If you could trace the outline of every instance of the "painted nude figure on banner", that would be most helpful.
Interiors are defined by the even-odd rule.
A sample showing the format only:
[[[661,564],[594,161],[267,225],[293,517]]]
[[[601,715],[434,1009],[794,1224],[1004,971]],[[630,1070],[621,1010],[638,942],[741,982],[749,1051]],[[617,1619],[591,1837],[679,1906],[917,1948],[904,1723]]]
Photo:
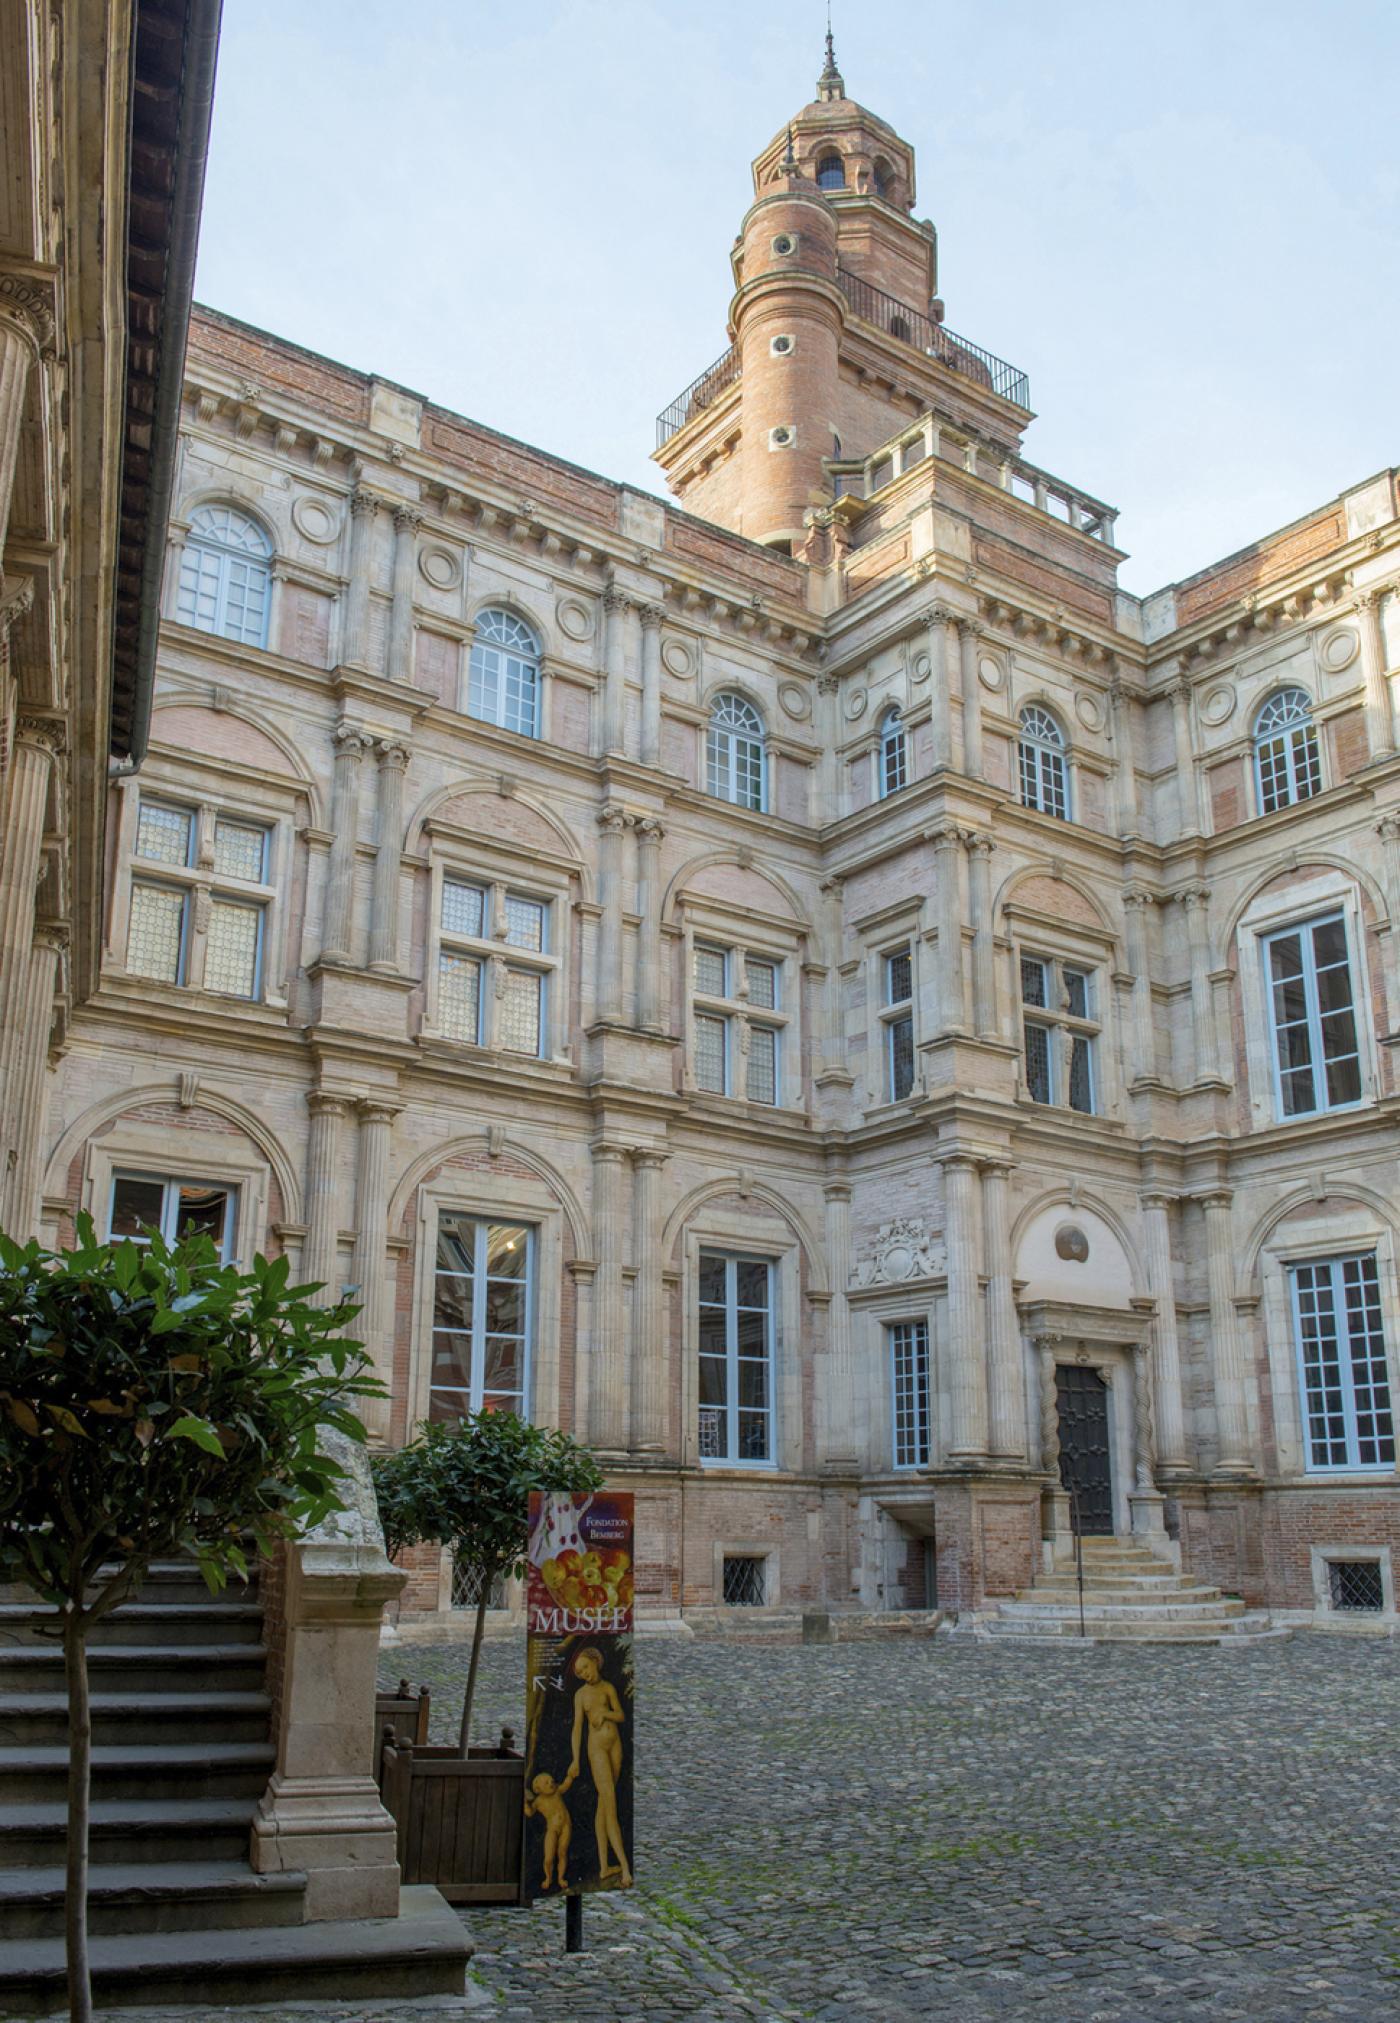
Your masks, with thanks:
[[[572,1834],[572,1819],[563,1793],[567,1786],[559,1787],[550,1775],[541,1772],[532,1779],[531,1794],[525,1801],[526,1818],[537,1813],[545,1822],[545,1836],[543,1856],[543,1882],[546,1889],[550,1887],[552,1879],[557,1879],[557,1888],[566,1889],[566,1869]]]
[[[578,1683],[574,1702],[571,1767],[559,1790],[566,1793],[579,1774],[583,1731],[587,1723],[588,1762],[597,1795],[595,1826],[601,1878],[618,1876],[625,1887],[632,1880],[616,1803],[617,1784],[624,1759],[620,1727],[626,1716],[615,1687],[602,1677],[603,1661],[599,1650],[588,1645],[577,1653],[572,1666]]]

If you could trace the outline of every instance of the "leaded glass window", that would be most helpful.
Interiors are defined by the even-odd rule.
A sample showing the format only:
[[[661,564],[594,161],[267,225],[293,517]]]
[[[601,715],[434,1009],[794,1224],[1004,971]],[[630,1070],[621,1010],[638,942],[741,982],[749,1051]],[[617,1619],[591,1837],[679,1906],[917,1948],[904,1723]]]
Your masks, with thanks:
[[[1023,1012],[1023,1055],[1026,1092],[1033,1102],[1067,1107],[1090,1114],[1097,1108],[1095,1073],[1099,1027],[1095,1014],[1092,972],[1070,963],[1024,955],[1019,959]]]
[[[697,1087],[710,1093],[723,1095],[728,1093],[728,1019],[698,1012],[694,1019],[695,1042],[695,1076]]]
[[[907,741],[900,710],[896,707],[886,712],[881,724],[879,758],[881,797],[887,797],[903,789],[907,783]]]
[[[927,1466],[930,1458],[930,1386],[928,1324],[924,1318],[888,1324],[886,1330],[890,1350],[893,1411],[893,1463],[898,1468]]]
[[[888,1101],[903,1101],[913,1092],[915,1074],[912,953],[906,946],[889,953],[882,958],[883,990],[883,1029]]]
[[[263,912],[260,907],[232,903],[216,898],[210,904],[205,956],[204,987],[210,991],[247,998],[258,995]]]
[[[168,868],[160,883],[135,875],[130,886],[126,967],[130,973],[253,1000],[262,994],[267,907],[268,862],[271,832],[267,825],[219,812],[174,805],[142,795],[138,805],[134,856],[139,864],[158,863]],[[191,933],[192,923],[203,923],[203,933]]]
[[[429,1418],[448,1422],[468,1411],[505,1410],[527,1417],[533,1313],[533,1231],[526,1225],[492,1221],[456,1211],[443,1211],[439,1218],[435,1264]]]
[[[1268,813],[1316,795],[1321,789],[1320,757],[1310,699],[1304,689],[1292,687],[1279,690],[1264,703],[1255,720],[1255,754],[1260,813]]]
[[[481,976],[481,961],[443,949],[439,955],[438,990],[438,1025],[448,1038],[472,1044],[480,1044]]]
[[[550,903],[492,883],[445,876],[440,890],[436,1029],[446,1038],[536,1058],[548,1053],[550,980],[558,966],[550,951]]]
[[[1273,1030],[1279,1104],[1284,1117],[1308,1115],[1356,1103],[1362,1096],[1361,1066],[1354,989],[1345,923],[1340,913],[1269,935],[1264,943]]]
[[[1393,1467],[1397,1458],[1376,1256],[1371,1252],[1352,1256],[1295,1264],[1290,1269],[1308,1464],[1313,1469]]]
[[[469,663],[468,715],[533,739],[538,736],[539,641],[527,625],[506,609],[489,609],[478,615]]]
[[[195,509],[182,551],[175,612],[179,622],[203,631],[261,647],[266,644],[270,586],[271,543],[255,520],[231,506],[210,504]]]
[[[214,826],[214,869],[216,876],[259,884],[264,882],[267,841],[267,831],[263,827],[218,817]]]
[[[1020,712],[1018,752],[1022,804],[1060,819],[1068,819],[1069,807],[1065,737],[1060,725],[1048,711],[1037,705],[1029,705]]]
[[[772,1105],[778,1101],[778,1035],[773,1028],[754,1025],[750,1027],[746,1087],[748,1101]]]
[[[773,1420],[773,1338],[772,1265],[764,1259],[702,1251],[699,1261],[698,1312],[699,1372],[699,1450],[702,1459],[754,1464],[774,1459]]]
[[[192,811],[152,801],[142,795],[138,816],[136,855],[148,861],[184,867],[191,863],[194,823]]]
[[[131,888],[126,967],[133,974],[177,985],[184,982],[188,901],[185,892],[134,880]]]
[[[719,696],[712,707],[707,740],[707,788],[711,795],[744,808],[760,811],[765,807],[765,749],[763,721],[756,710],[742,696],[730,693]]]
[[[743,950],[698,943],[693,950],[694,999],[692,1021],[695,1087],[710,1094],[741,1095],[751,1102],[777,1106],[782,1100],[782,1033],[788,1021],[781,1002],[781,964],[773,959]]]

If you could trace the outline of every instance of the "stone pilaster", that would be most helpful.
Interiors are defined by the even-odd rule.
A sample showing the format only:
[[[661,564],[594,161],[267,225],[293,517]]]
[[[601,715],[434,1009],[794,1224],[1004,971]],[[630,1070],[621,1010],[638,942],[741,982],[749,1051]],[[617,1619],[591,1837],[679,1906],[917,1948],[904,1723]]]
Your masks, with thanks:
[[[403,1106],[367,1097],[355,1103],[358,1116],[356,1199],[356,1235],[353,1269],[361,1312],[355,1325],[376,1373],[390,1390],[393,1377],[392,1343],[387,1317],[391,1310],[386,1259],[387,1221],[389,1193],[390,1144],[393,1121]],[[390,1399],[363,1400],[358,1410],[372,1439],[383,1442],[389,1435]]]
[[[1009,1208],[1009,1163],[1001,1160],[985,1161],[981,1167],[983,1242],[987,1286],[985,1319],[990,1452],[996,1457],[1017,1460],[1026,1459],[1026,1408],[1020,1332],[1013,1287]]]
[[[341,1182],[343,1123],[350,1106],[349,1098],[317,1089],[306,1096],[310,1117],[305,1188],[306,1222],[301,1276],[304,1281],[318,1283],[323,1289],[314,1297],[317,1305],[335,1305],[341,1293],[338,1259],[338,1240],[341,1223]]]
[[[1156,1036],[1151,987],[1151,928],[1152,910],[1156,903],[1152,895],[1141,888],[1131,888],[1123,894],[1128,961],[1133,977],[1129,1061],[1129,1084],[1157,1079]]]
[[[321,961],[348,964],[352,958],[354,897],[359,811],[359,767],[370,742],[356,727],[342,721],[334,733],[335,752],[331,815],[332,834],[323,915]]]
[[[602,750],[604,754],[625,755],[626,699],[626,646],[627,620],[632,608],[631,601],[617,588],[609,587],[603,597],[604,619],[604,681],[602,723]]]
[[[963,742],[963,771],[970,776],[979,779],[983,775],[981,697],[978,668],[980,643],[985,628],[974,618],[961,618],[958,622],[959,639]]]
[[[1210,959],[1208,907],[1209,889],[1201,885],[1183,890],[1178,896],[1185,913],[1190,956],[1190,985],[1193,1040],[1196,1070],[1194,1081],[1219,1081],[1221,1072]]]
[[[53,771],[63,743],[62,725],[55,720],[23,715],[17,718],[0,834],[0,1126],[7,1172],[17,1149],[18,1108],[28,1050],[36,1042],[27,1022],[36,904],[47,803]]]
[[[841,972],[843,953],[843,884],[841,878],[828,878],[820,886],[822,905],[822,941],[826,968],[820,1017],[817,1081],[834,1076],[848,1077]]]
[[[988,1396],[976,1224],[977,1165],[973,1157],[956,1152],[943,1160],[945,1232],[947,1265],[948,1371],[951,1405],[949,1457],[953,1461],[985,1460],[988,1447]]]
[[[1189,684],[1179,679],[1167,691],[1172,711],[1177,807],[1178,834],[1197,834],[1200,826],[1194,756],[1191,735],[1191,692]]]
[[[343,664],[362,669],[367,668],[369,647],[369,609],[376,518],[383,502],[372,493],[357,488],[350,496],[350,540],[347,583],[342,624],[340,660]]]
[[[1137,796],[1137,781],[1135,757],[1133,707],[1126,686],[1115,678],[1109,688],[1110,721],[1116,768],[1114,779],[1118,834],[1123,837],[1137,835],[1140,825]]]
[[[1367,733],[1372,761],[1394,755],[1396,748],[1396,731],[1386,659],[1386,648],[1381,618],[1381,591],[1367,590],[1357,597]]]
[[[624,1000],[623,964],[625,883],[624,858],[625,836],[634,819],[623,808],[610,802],[600,813],[599,900],[601,910],[597,966],[598,971],[597,1004],[600,1020],[616,1023],[622,1020]]]
[[[828,1315],[828,1361],[824,1423],[823,1460],[830,1466],[845,1470],[857,1467],[855,1378],[849,1302],[847,1292],[851,1267],[851,1184],[836,1180],[824,1186],[826,1255],[831,1294]]]
[[[645,1031],[661,1033],[670,1029],[670,1007],[666,985],[661,929],[662,900],[661,847],[665,829],[655,817],[642,817],[636,821],[638,908],[641,917],[637,980],[637,1024]]]
[[[24,1019],[25,1047],[17,1068],[13,1110],[13,1144],[17,1158],[3,1197],[3,1229],[20,1243],[38,1233],[39,1194],[42,1184],[50,1076],[48,1050],[60,964],[69,939],[68,926],[55,920],[39,921],[34,929]]]
[[[659,606],[647,604],[639,607],[642,653],[642,682],[641,763],[648,767],[659,767],[661,758],[661,624],[663,614]]]
[[[593,1145],[593,1222],[598,1262],[588,1388],[589,1419],[587,1436],[589,1443],[607,1455],[621,1455],[627,1448],[629,1408],[627,1392],[628,1358],[623,1275],[627,1223],[622,1189],[628,1152],[618,1144],[600,1143]]]
[[[932,767],[935,772],[951,766],[952,752],[951,734],[949,633],[954,615],[947,606],[936,602],[925,613],[930,664],[930,684]]]
[[[964,838],[969,860],[970,909],[974,935],[972,955],[974,1028],[978,1038],[995,1039],[999,1032],[996,993],[995,942],[990,870],[990,858],[996,846],[990,834],[968,833]]]
[[[937,935],[937,1010],[939,1030],[944,1034],[961,1034],[966,1032],[965,991],[962,937],[963,906],[961,886],[963,851],[962,831],[950,823],[930,832],[927,838],[934,852]]]
[[[413,678],[414,640],[414,581],[417,551],[417,535],[423,517],[415,507],[401,502],[392,509],[395,530],[388,672],[390,679],[408,684]]]
[[[0,273],[0,556],[5,546],[17,464],[18,450],[30,374],[53,338],[53,323],[48,291],[42,283],[21,275]]]
[[[1170,1216],[1174,1197],[1161,1192],[1147,1192],[1142,1198],[1148,1286],[1156,1303],[1153,1342],[1158,1450],[1159,1463],[1165,1469],[1183,1470],[1188,1464],[1185,1437]]]
[[[631,1445],[635,1451],[648,1456],[662,1456],[670,1448],[668,1403],[671,1360],[668,1350],[661,1247],[663,1212],[660,1177],[669,1154],[654,1148],[638,1148],[632,1152],[634,1199],[635,1261],[633,1351],[631,1369],[632,1409]]]
[[[1234,1297],[1234,1265],[1231,1191],[1222,1187],[1199,1197],[1205,1212],[1208,1291],[1210,1311],[1211,1348],[1218,1445],[1217,1472],[1230,1475],[1252,1474],[1245,1392],[1245,1361]]]
[[[386,739],[378,745],[378,796],[377,851],[373,875],[371,927],[369,942],[369,968],[393,974],[398,968],[398,932],[403,832],[403,782],[410,754],[404,745]]]

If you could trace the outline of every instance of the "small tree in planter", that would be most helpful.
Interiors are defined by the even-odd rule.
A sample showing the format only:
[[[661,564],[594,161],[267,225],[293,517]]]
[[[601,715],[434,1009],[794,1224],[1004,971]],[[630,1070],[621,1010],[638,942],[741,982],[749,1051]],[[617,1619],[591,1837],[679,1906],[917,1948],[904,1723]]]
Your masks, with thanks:
[[[480,1585],[460,1728],[460,1753],[466,1757],[488,1601],[495,1580],[524,1572],[528,1540],[529,1497],[533,1490],[565,1494],[587,1493],[600,1487],[604,1476],[591,1452],[564,1433],[533,1425],[510,1413],[484,1410],[451,1423],[424,1423],[416,1441],[392,1454],[374,1456],[371,1463],[387,1549],[392,1555],[409,1545],[427,1542],[450,1548],[457,1568],[466,1568]]]
[[[301,1533],[341,1506],[335,1487],[341,1468],[321,1451],[323,1428],[364,1440],[351,1401],[380,1393],[357,1343],[340,1338],[356,1308],[312,1306],[313,1286],[290,1287],[287,1261],[257,1258],[250,1273],[221,1264],[209,1237],[98,1245],[90,1218],[81,1217],[75,1251],[55,1254],[0,1238],[0,1579],[22,1583],[60,1610],[69,1710],[69,1752],[66,1925],[70,2013],[74,2023],[88,2023],[92,2013],[86,1926],[91,1743],[86,1646],[90,1628],[138,1589],[154,1559],[190,1552],[213,1592],[247,1571],[246,1552]]]

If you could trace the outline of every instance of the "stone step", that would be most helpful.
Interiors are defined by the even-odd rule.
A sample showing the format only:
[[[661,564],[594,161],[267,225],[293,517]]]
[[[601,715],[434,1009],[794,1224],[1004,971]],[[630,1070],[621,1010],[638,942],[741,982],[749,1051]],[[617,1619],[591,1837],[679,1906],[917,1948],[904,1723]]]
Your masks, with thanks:
[[[115,1934],[93,1938],[90,1951],[94,1991],[99,2006],[214,2005],[345,2000],[349,1989],[357,2001],[463,1994],[471,1946],[462,1923],[435,1889],[421,1886],[403,1890],[399,1919],[319,1922],[278,1927]],[[68,2006],[61,1939],[0,1941],[0,2011],[36,2015],[61,2013]]]
[[[208,1735],[225,1742],[264,1742],[268,1737],[271,1701],[265,1692],[92,1692],[90,1702],[95,1744],[155,1744],[174,1734],[196,1741]],[[68,1733],[67,1698],[62,1692],[0,1693],[0,1744],[63,1743]]]
[[[279,1926],[302,1922],[305,1876],[300,1873],[257,1875],[243,1862],[189,1860],[175,1863],[97,1864],[89,1869],[88,1928],[94,1936],[133,1932],[157,1932]],[[61,1866],[0,1869],[0,1929],[8,1940],[63,1938],[65,1874]]]
[[[1219,1600],[1223,1598],[1220,1589],[1180,1581],[1148,1586],[1139,1586],[1116,1582],[1088,1581],[1084,1585],[1085,1598],[1105,1602],[1118,1601],[1148,1605],[1176,1598],[1194,1600]],[[1077,1597],[1078,1587],[1073,1580],[1058,1582],[1038,1580],[1030,1588],[1018,1591],[1017,1600],[1032,1600],[1041,1598],[1053,1601]]]
[[[102,1745],[92,1748],[91,1779],[93,1796],[113,1801],[178,1794],[187,1798],[259,1798],[266,1788],[277,1755],[271,1744],[265,1740],[251,1743],[187,1743]],[[69,1751],[65,1745],[28,1745],[0,1747],[0,1804],[30,1801],[61,1801],[67,1789]]]
[[[195,1860],[246,1861],[256,1800],[246,1797],[215,1799],[94,1800],[91,1809],[90,1842],[94,1864],[162,1863]],[[0,1805],[0,1867],[51,1866],[63,1860],[67,1826],[66,1802],[25,1801]]]
[[[1222,1600],[1197,1601],[1179,1598],[1150,1605],[1094,1602],[1086,1595],[1084,1609],[1085,1620],[1143,1623],[1233,1618],[1246,1612],[1243,1600]],[[1026,1600],[1007,1601],[999,1604],[1001,1614],[1012,1619],[1078,1620],[1078,1601],[1046,1602],[1033,1597]]]
[[[178,1684],[183,1680],[205,1682],[227,1691],[256,1691],[262,1686],[267,1653],[262,1643],[94,1645],[87,1651],[90,1691],[141,1692],[149,1689],[154,1676],[164,1684]],[[64,1664],[61,1650],[47,1640],[30,1644],[0,1645],[0,1696],[9,1691],[36,1692],[64,1688]]]
[[[218,1597],[211,1592],[192,1560],[153,1563],[137,1593],[113,1612],[118,1615],[142,1601],[199,1606],[218,1600],[250,1603],[256,1601],[258,1592],[258,1569],[253,1565],[246,1583],[234,1576]],[[0,1604],[29,1609],[46,1607],[29,1587],[22,1584],[0,1582]],[[95,1595],[116,1568],[100,1569],[89,1590],[89,1596]]]
[[[1084,1586],[1098,1591],[1151,1592],[1170,1591],[1199,1584],[1190,1578],[1168,1572],[1157,1574],[1092,1570],[1084,1569]],[[1049,1573],[1036,1573],[1032,1584],[1038,1589],[1078,1589],[1078,1575],[1073,1569],[1057,1569]]]
[[[1086,1616],[1086,1639],[1091,1642],[1126,1641],[1188,1643],[1216,1643],[1249,1633],[1242,1624],[1226,1618],[1202,1618],[1192,1621],[1164,1621],[1134,1624],[1104,1620],[1091,1623]],[[981,1633],[997,1639],[1044,1642],[1065,1639],[1080,1642],[1077,1619],[1051,1619],[1031,1617],[1019,1619],[994,1618],[981,1626]]]
[[[94,1622],[88,1636],[89,1649],[123,1644],[139,1644],[143,1646],[257,1643],[262,1635],[262,1608],[256,1603],[220,1600],[195,1603],[135,1601]],[[61,1620],[58,1609],[7,1602],[0,1605],[0,1649],[56,1643]]]

